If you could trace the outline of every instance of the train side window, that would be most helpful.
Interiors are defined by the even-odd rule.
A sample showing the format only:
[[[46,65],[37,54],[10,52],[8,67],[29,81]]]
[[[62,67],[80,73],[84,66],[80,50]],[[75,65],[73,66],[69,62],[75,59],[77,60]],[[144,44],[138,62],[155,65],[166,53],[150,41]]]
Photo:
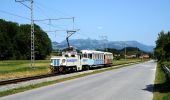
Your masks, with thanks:
[[[92,59],[92,54],[89,54],[89,58]]]
[[[82,58],[81,54],[80,56],[79,54],[80,58],[81,60]]]
[[[70,57],[67,55],[65,55],[65,57]]]
[[[84,54],[84,58],[87,58],[87,54]]]

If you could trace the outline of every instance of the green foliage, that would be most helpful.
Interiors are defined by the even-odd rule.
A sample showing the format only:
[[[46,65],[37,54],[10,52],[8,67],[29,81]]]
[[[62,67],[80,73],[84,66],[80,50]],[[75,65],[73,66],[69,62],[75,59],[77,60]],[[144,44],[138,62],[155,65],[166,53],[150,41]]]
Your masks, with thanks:
[[[17,59],[30,59],[30,50],[31,46],[30,33],[31,30],[30,29],[31,26],[27,24],[23,25],[19,25],[16,23],[12,22],[8,22],[4,20],[0,19],[0,60]],[[51,41],[46,33],[37,25],[35,25],[35,59],[45,59],[47,55],[48,55],[51,53],[52,49]]]
[[[155,55],[159,61],[163,61],[168,60],[170,59],[170,32],[165,33],[165,31],[164,33],[163,31],[159,33],[158,38],[156,42],[156,47],[154,53],[155,51]]]

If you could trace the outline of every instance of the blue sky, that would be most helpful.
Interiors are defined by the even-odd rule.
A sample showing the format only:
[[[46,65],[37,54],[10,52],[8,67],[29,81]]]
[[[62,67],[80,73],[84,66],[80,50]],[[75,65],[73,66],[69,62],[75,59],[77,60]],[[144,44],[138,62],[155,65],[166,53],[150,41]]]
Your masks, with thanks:
[[[155,45],[155,41],[157,38],[159,32],[163,30],[166,32],[170,30],[170,8],[169,3],[170,5],[170,0],[35,0],[34,5],[34,19],[58,18],[64,18],[75,17],[75,27],[81,30],[75,34],[70,38],[82,38],[101,39],[100,36],[107,36],[109,41],[122,41],[135,40],[148,45]],[[20,4],[15,2],[15,0],[0,0],[0,18],[10,21],[14,21],[23,24],[30,23],[30,21],[26,19],[11,15],[5,13],[10,13],[21,16],[30,18],[30,10]],[[41,26],[44,31],[63,30],[72,29],[72,24],[73,26],[72,20],[61,20],[57,21],[34,22]],[[48,33],[49,37],[54,41],[58,41],[59,42],[65,40],[66,32],[64,31],[57,31],[56,33],[52,32]],[[29,4],[28,1],[24,3]]]

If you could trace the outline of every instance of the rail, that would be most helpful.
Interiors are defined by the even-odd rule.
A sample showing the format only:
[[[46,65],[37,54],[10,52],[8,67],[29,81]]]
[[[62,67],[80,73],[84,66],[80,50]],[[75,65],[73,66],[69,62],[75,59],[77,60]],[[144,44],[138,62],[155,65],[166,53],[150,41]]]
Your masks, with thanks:
[[[170,75],[170,69],[165,65],[162,66],[162,67],[166,74]]]
[[[33,80],[45,78],[49,77],[56,76],[56,74],[47,74],[45,75],[41,75],[29,77],[21,78],[16,79],[12,79],[8,80],[0,81],[0,86],[10,84],[21,82],[23,82]]]

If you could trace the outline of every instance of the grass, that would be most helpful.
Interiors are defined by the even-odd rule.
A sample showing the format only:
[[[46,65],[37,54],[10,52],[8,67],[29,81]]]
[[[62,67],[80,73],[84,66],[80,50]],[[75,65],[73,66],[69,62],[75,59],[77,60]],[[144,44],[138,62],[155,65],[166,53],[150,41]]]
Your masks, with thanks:
[[[119,59],[121,60],[113,60],[113,65],[117,65],[126,64],[130,63],[137,62],[141,61],[141,59],[125,59],[127,60],[123,59]]]
[[[169,76],[167,76],[163,70],[162,71],[161,64],[165,64],[169,65],[170,63],[170,62],[164,62],[162,63],[158,63],[157,68],[155,82],[154,87],[154,91],[153,89],[154,95],[153,100],[170,100],[170,81]]]
[[[28,60],[9,60],[5,61],[0,61],[0,80],[4,80],[9,79],[18,78],[32,76],[44,74],[46,74],[50,72],[48,67],[50,63],[49,60],[37,60],[35,66],[35,68],[31,68],[30,65],[30,61]]]
[[[85,73],[69,77],[55,80],[54,81],[50,81],[36,84],[35,85],[31,85],[23,87],[16,88],[4,91],[1,91],[0,93],[0,97],[1,97],[17,93],[33,89],[45,86],[50,85],[61,82],[64,82],[65,81],[74,79],[86,76],[99,73],[115,69],[127,66],[128,65],[121,65],[123,66],[115,67],[109,67],[104,69],[98,70],[92,71],[94,72]]]

